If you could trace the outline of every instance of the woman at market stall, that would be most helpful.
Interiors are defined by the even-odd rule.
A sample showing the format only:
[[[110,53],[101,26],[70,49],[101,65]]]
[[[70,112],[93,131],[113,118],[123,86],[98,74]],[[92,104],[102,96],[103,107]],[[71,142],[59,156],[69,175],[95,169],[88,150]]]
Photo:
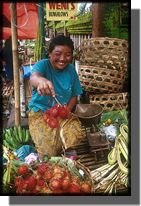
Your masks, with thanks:
[[[45,155],[52,156],[58,155],[62,150],[62,139],[60,138],[60,134],[61,126],[65,120],[59,119],[59,127],[52,128],[44,121],[43,116],[47,110],[51,109],[57,102],[55,101],[54,97],[56,97],[62,105],[66,105],[67,111],[69,111],[69,114],[73,111],[77,103],[78,95],[82,95],[82,91],[78,76],[76,72],[73,64],[71,64],[73,56],[73,48],[74,50],[73,41],[68,37],[63,35],[58,35],[51,40],[49,47],[49,58],[38,61],[33,67],[31,72],[30,81],[33,89],[31,99],[28,106],[29,110],[28,118],[29,120],[29,130],[38,152],[41,158]],[[66,123],[65,128],[66,128],[65,135],[67,138],[67,142],[65,142],[65,149],[73,145],[78,143],[84,137],[83,133],[81,129],[81,124],[77,117],[70,115],[69,116],[68,119],[70,119],[68,127]],[[55,121],[52,120],[52,124],[55,125]],[[71,124],[73,125],[71,128]]]

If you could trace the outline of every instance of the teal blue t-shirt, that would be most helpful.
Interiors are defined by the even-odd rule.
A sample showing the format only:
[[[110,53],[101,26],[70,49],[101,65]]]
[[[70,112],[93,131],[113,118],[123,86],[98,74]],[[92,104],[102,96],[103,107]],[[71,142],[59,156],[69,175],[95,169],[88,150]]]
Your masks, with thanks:
[[[67,104],[70,100],[72,97],[77,96],[82,94],[82,90],[79,79],[74,66],[73,64],[69,64],[64,70],[56,70],[53,68],[49,59],[44,59],[42,60],[41,60],[34,65],[32,70],[31,73],[36,72],[40,72],[42,75],[44,77],[51,81],[54,87],[55,92],[57,95],[57,99],[63,104]],[[40,110],[44,111],[52,107],[57,102],[54,102],[53,98],[49,96],[44,96],[42,95],[40,96],[35,88],[33,88],[32,94],[28,107],[29,111],[31,109],[35,112],[39,111]]]

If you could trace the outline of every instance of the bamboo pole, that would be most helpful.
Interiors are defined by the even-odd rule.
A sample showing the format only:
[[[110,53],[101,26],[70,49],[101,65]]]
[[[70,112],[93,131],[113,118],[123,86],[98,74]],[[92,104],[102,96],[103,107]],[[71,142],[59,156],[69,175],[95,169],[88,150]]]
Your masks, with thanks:
[[[21,121],[20,112],[20,87],[19,74],[19,70],[18,53],[17,34],[17,27],[16,29],[17,21],[16,4],[17,3],[11,3],[11,8],[10,6],[11,14],[11,28],[12,42],[12,46],[13,62],[13,70],[14,76],[13,74],[14,78],[14,88],[15,104],[15,124],[16,126],[20,125]]]

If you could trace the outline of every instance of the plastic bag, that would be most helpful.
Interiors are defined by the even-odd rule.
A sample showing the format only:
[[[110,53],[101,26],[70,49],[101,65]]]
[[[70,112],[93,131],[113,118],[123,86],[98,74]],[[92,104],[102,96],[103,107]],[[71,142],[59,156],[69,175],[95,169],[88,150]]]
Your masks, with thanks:
[[[34,153],[30,153],[27,157],[25,157],[24,161],[25,163],[30,164],[38,160],[38,154]]]
[[[101,128],[101,131],[105,133],[107,139],[111,140],[109,141],[114,141],[117,135],[117,130],[116,126],[115,126],[111,124],[110,126],[106,126]]]

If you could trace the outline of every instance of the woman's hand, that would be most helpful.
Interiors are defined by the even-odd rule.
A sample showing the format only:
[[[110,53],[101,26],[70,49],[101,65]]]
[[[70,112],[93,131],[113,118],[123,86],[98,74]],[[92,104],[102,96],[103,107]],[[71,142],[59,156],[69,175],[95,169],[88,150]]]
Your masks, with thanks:
[[[55,93],[54,88],[51,82],[51,81],[48,80],[44,78],[40,78],[40,80],[38,82],[37,90],[39,95],[46,95],[55,96]]]
[[[55,96],[55,93],[54,88],[52,82],[43,77],[42,77],[40,73],[36,73],[36,72],[32,74],[30,78],[30,81],[33,87],[35,87],[37,90],[39,95],[46,95]]]

